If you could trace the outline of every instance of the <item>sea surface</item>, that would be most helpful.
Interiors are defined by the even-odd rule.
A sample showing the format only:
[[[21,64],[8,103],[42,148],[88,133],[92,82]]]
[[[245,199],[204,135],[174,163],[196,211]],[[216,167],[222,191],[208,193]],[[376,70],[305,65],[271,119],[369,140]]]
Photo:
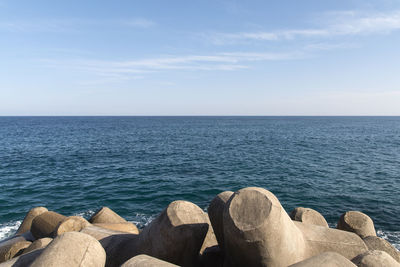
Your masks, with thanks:
[[[314,208],[324,215],[330,225],[334,227],[341,214],[349,210],[358,210],[366,213],[373,219],[379,235],[400,247],[400,117],[0,117],[0,240],[13,234],[30,208],[37,206],[44,206],[65,215],[82,215],[88,217],[101,206],[107,206],[142,228],[171,202],[178,199],[192,201],[205,210],[215,195],[224,190],[235,191],[243,187],[256,186],[266,188],[275,194],[288,212],[299,206]]]

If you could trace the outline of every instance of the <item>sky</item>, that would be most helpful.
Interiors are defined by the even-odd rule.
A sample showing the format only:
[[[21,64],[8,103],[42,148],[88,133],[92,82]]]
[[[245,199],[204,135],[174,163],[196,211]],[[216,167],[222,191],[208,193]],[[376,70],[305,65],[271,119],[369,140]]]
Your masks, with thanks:
[[[0,116],[51,115],[319,115],[400,115],[400,0],[325,0],[236,1],[220,0],[186,1],[182,0],[136,1],[121,0],[109,1],[0,0]]]

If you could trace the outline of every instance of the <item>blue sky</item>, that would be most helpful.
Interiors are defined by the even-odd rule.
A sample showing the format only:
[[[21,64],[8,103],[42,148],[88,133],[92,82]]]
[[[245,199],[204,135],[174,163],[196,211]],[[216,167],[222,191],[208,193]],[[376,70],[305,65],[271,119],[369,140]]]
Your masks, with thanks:
[[[228,1],[222,0],[202,1],[62,1],[0,0],[0,115],[400,115],[400,1],[343,0],[327,1],[314,0],[292,1]]]

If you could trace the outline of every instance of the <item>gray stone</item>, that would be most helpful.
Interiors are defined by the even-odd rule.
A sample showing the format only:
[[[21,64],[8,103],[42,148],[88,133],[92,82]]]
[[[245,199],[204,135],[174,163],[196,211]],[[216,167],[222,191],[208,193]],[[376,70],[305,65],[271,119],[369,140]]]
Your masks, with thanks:
[[[61,267],[66,266],[71,267],[78,266],[82,267],[89,266],[105,266],[106,258],[106,254],[103,248],[99,242],[91,236],[78,232],[66,232],[53,240],[35,260],[30,267],[57,266]]]
[[[291,219],[296,221],[303,222],[303,223],[317,225],[325,227],[329,227],[327,222],[323,216],[318,212],[314,210],[309,208],[297,207],[292,211],[290,215]]]
[[[371,250],[359,255],[352,260],[358,267],[400,267],[400,263],[399,263],[395,260],[387,253],[383,251],[377,250]]]
[[[361,212],[357,211],[349,211],[345,213],[340,217],[340,218],[337,225],[337,229],[356,233],[357,234],[361,237],[363,238],[369,236],[376,236],[376,233],[373,221],[372,220],[369,216]]]
[[[339,254],[334,252],[325,252],[307,259],[289,266],[290,267],[356,267],[356,265],[346,258]]]

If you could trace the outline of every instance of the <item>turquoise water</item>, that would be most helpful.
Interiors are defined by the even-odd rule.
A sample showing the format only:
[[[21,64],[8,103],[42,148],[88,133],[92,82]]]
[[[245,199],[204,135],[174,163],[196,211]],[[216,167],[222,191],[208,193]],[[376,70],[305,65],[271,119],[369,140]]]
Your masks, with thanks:
[[[190,200],[205,209],[212,198],[221,191],[230,190],[234,191],[247,186],[260,186],[274,192],[288,212],[296,206],[311,207],[321,212],[333,226],[343,212],[349,210],[360,210],[372,217],[380,234],[395,244],[400,245],[400,117],[0,117],[0,239],[12,233],[31,207],[43,206],[66,215],[82,214],[87,217],[100,206],[108,206],[126,218],[144,226],[170,202],[177,199]]]

